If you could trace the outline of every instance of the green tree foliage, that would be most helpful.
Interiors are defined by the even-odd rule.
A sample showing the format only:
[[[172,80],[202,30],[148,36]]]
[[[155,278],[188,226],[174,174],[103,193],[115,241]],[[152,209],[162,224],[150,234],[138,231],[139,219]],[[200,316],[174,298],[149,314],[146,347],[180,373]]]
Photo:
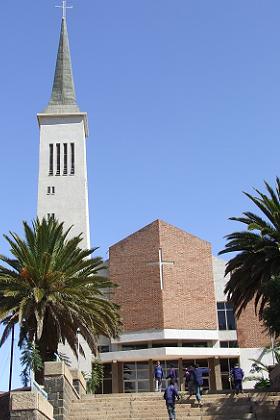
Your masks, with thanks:
[[[31,378],[31,370],[35,373],[43,368],[43,363],[38,349],[35,343],[26,342],[23,346],[20,361],[23,368],[21,375],[22,382],[25,387],[26,387],[30,384]]]
[[[276,337],[280,337],[280,276],[273,276],[271,280],[267,284],[264,288],[264,293],[268,300],[269,304],[264,308],[263,315],[264,322],[270,331],[274,333]],[[280,359],[279,362],[280,364]]]
[[[74,352],[77,356],[77,328],[88,343],[94,353],[97,335],[103,335],[109,337],[117,337],[121,325],[118,310],[118,306],[107,299],[105,293],[114,286],[109,279],[100,274],[106,267],[100,257],[90,258],[95,249],[83,250],[79,246],[82,239],[82,235],[68,239],[71,228],[64,231],[62,223],[51,218],[41,220],[36,219],[31,226],[24,222],[24,238],[22,239],[15,233],[10,232],[10,236],[4,235],[11,248],[12,258],[0,255],[0,305],[0,321],[5,326],[0,342],[0,347],[4,344],[14,324],[19,323],[20,327],[19,345],[21,346],[26,342],[35,342],[43,361],[54,360],[58,350],[58,343],[67,341]]]
[[[280,272],[280,181],[277,177],[275,190],[265,181],[266,193],[256,190],[256,196],[246,193],[245,194],[258,209],[260,211],[260,215],[250,212],[250,211],[243,213],[242,217],[233,217],[230,219],[239,222],[246,226],[245,230],[232,233],[226,236],[227,242],[225,249],[219,254],[232,253],[236,254],[227,264],[225,274],[230,274],[230,279],[227,283],[225,290],[229,300],[233,303],[235,311],[238,317],[250,301],[254,300],[256,310],[262,320],[264,309],[269,303],[270,299],[265,288],[274,276],[277,276]]]
[[[92,370],[90,374],[86,374],[85,372],[84,376],[86,381],[87,390],[87,393],[92,394],[94,394],[98,389],[101,385],[103,380],[103,366],[100,360],[99,359],[95,359],[95,361],[92,365]]]

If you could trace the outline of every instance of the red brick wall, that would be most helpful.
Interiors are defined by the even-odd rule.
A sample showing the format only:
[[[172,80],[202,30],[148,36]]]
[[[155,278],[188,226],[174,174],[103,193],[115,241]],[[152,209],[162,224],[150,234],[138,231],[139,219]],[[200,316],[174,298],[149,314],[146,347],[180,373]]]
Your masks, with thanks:
[[[212,268],[211,247],[209,243],[191,235],[162,221],[158,220],[114,245],[110,248],[109,273],[111,280],[121,286],[116,290],[114,300],[121,305],[121,314],[123,319],[125,331],[132,331],[156,328],[193,329],[216,329],[216,308]],[[162,292],[160,288],[160,275],[159,266],[149,266],[148,262],[158,262],[158,248],[162,249],[163,260],[174,261],[174,265],[169,266],[165,265],[163,269],[164,287]]]
[[[202,240],[164,222],[160,221],[160,247],[161,245],[164,260],[171,260],[175,262],[174,266],[164,266],[164,287],[163,292],[164,328],[189,329],[217,329],[217,323],[216,306],[213,275],[211,247],[210,243]]]
[[[124,331],[133,331],[154,328],[163,328],[162,296],[160,291],[159,274],[159,266],[149,266],[148,263],[158,261],[159,239],[159,234],[158,223],[154,222],[111,247],[109,253],[109,275],[111,280],[120,286],[116,289],[114,298],[115,302],[121,305],[121,314],[124,324]]]
[[[254,303],[252,300],[247,306],[237,321],[237,335],[239,346],[243,348],[256,348],[266,346],[270,344],[270,338],[268,334],[265,330],[261,322],[259,321],[258,316],[255,315]]]

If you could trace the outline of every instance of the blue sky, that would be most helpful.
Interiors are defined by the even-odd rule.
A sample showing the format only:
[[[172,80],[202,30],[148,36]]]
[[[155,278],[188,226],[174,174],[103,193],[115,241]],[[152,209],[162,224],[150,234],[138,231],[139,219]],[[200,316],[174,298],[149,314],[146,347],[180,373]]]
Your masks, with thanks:
[[[264,178],[272,183],[279,172],[280,104],[280,2],[275,0],[210,0],[72,0],[73,10],[68,11],[68,26],[77,98],[81,109],[89,113],[90,136],[87,142],[90,214],[92,245],[100,247],[99,253],[105,257],[109,246],[131,233],[158,218],[162,219],[211,242],[215,254],[225,245],[224,235],[236,229],[235,224],[226,219],[252,207],[241,191],[251,191],[253,186],[262,188]],[[1,6],[0,24],[1,56],[0,76],[1,84],[1,154],[0,177],[1,194],[0,219],[0,253],[8,254],[9,250],[1,234],[11,230],[21,233],[21,221],[33,219],[36,214],[39,137],[36,113],[42,111],[49,99],[53,77],[62,11],[53,7],[61,1],[29,0],[24,2],[4,2]],[[0,389],[6,389],[8,381],[8,342],[0,352]],[[13,386],[19,385],[17,360]]]

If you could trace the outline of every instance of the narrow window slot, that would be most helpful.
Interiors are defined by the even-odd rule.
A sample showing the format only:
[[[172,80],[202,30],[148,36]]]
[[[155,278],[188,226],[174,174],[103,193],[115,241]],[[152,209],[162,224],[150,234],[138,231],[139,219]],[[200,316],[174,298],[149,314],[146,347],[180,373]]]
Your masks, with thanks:
[[[49,175],[52,176],[53,174],[53,144],[49,144]]]
[[[56,163],[57,163],[56,171],[56,175],[60,175],[60,144],[56,144],[57,159]]]
[[[75,147],[74,143],[72,143],[70,144],[71,148],[71,175],[74,175],[75,173]]]
[[[53,186],[48,186],[47,189],[47,195],[54,195],[55,193],[55,187]]]
[[[63,175],[67,175],[68,171],[68,146],[65,142],[63,145],[64,153],[64,162]]]

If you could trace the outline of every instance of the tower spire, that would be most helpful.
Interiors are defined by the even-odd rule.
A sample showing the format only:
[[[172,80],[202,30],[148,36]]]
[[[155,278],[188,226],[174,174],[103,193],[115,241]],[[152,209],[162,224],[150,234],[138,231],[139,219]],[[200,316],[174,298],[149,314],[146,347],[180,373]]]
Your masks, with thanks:
[[[76,101],[76,97],[73,77],[69,43],[67,27],[65,15],[66,15],[66,2],[63,0],[63,6],[57,6],[63,8],[63,13],[60,36],[55,72],[51,96],[50,100],[47,107],[44,112],[47,113],[60,113],[58,114],[80,112],[79,108]]]

